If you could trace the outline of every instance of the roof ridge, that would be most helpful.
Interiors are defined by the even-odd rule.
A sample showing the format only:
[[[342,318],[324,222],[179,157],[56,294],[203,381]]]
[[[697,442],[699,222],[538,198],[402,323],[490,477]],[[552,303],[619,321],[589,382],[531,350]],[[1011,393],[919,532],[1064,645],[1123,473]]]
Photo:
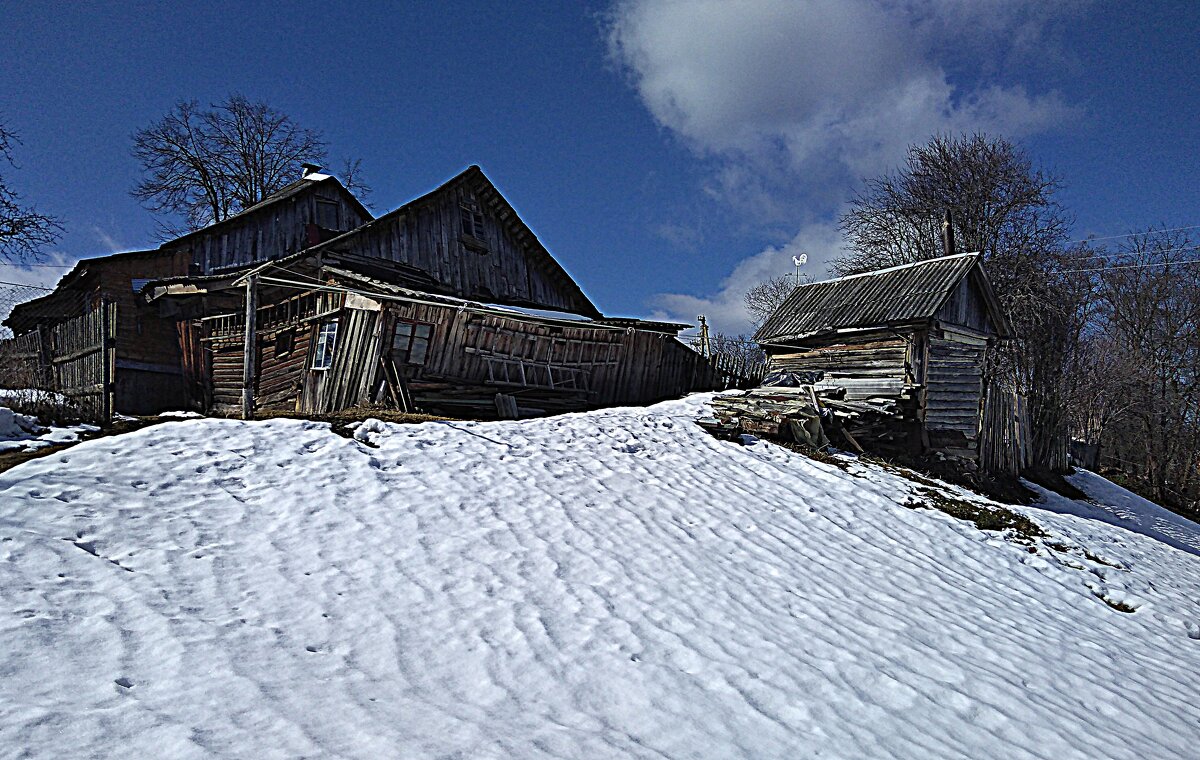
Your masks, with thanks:
[[[801,284],[796,287],[799,288],[822,284],[844,281],[853,279],[892,272],[938,262],[968,257],[981,257],[981,252],[965,252],[946,256],[942,256],[894,266],[832,278]]]

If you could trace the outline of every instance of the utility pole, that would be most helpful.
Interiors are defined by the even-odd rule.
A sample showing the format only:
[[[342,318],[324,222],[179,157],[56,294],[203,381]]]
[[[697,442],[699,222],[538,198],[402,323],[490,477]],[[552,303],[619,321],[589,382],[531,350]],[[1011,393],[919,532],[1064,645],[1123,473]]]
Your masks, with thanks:
[[[709,330],[705,315],[698,315],[697,318],[700,324],[700,340],[702,357],[711,358],[711,348],[709,334]]]

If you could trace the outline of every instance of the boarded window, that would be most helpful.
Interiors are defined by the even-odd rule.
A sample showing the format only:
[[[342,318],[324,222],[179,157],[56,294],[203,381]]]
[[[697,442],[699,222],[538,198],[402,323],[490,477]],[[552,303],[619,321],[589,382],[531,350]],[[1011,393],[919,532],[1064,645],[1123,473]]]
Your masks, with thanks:
[[[322,199],[317,199],[316,204],[316,223],[321,227],[331,230],[339,230],[338,221],[338,204],[334,201]]]
[[[315,346],[312,370],[326,370],[332,366],[334,352],[336,345],[337,329],[338,325],[337,320],[331,320],[320,325]]]
[[[433,325],[428,323],[397,321],[392,342],[392,358],[399,363],[418,365],[424,365],[433,331]]]

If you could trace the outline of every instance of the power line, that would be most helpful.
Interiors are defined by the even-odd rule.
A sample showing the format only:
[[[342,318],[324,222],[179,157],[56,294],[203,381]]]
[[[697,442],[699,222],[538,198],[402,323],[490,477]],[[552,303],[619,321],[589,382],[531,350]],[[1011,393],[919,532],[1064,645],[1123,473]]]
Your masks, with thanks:
[[[1118,265],[1088,269],[1079,269],[1057,270],[1051,273],[1061,274],[1074,273],[1101,272],[1128,269],[1133,269],[1153,267],[1162,267],[1176,265],[1196,264],[1200,263],[1200,259],[1187,259],[1182,260],[1163,262],[1154,262],[1122,265]]]
[[[32,263],[26,263],[0,262],[0,266],[9,267],[18,269],[35,268],[52,268],[67,269],[72,268],[79,262],[74,262],[67,264],[54,264]]]
[[[1101,237],[1090,237],[1085,239],[1068,241],[1064,244],[1081,243],[1130,237],[1135,237],[1141,235],[1146,235],[1170,232],[1182,231],[1196,229],[1200,229],[1200,225],[1164,229],[1160,230],[1154,229],[1144,232],[1129,233],[1121,235],[1116,235]]]
[[[52,292],[52,289],[40,286],[22,283],[9,282],[5,281],[0,281],[0,285],[7,286],[25,288],[44,291],[47,292]]]
[[[1196,250],[1200,250],[1200,245],[1163,250],[1128,251],[1104,254],[1092,254],[1074,257],[1081,260],[1101,258],[1105,259],[1116,258],[1139,255],[1162,255],[1186,251]]]

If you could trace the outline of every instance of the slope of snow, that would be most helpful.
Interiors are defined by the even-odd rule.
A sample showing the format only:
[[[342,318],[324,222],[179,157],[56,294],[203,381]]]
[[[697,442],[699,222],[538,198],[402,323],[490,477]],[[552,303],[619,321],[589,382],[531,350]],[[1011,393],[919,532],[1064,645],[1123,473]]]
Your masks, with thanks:
[[[83,444],[0,475],[0,753],[11,756],[222,757],[701,758],[760,757],[1185,758],[1200,746],[1200,558],[1048,495],[1047,509],[1023,509],[1053,535],[1030,548],[937,512],[907,507],[919,485],[850,459],[847,472],[764,443],[742,446],[712,439],[691,423],[705,404],[701,397],[651,407],[501,423],[364,424],[351,440],[309,421],[182,420]],[[1173,528],[1196,540],[1200,527],[1182,520]],[[1137,610],[1118,612],[1100,597]]]

